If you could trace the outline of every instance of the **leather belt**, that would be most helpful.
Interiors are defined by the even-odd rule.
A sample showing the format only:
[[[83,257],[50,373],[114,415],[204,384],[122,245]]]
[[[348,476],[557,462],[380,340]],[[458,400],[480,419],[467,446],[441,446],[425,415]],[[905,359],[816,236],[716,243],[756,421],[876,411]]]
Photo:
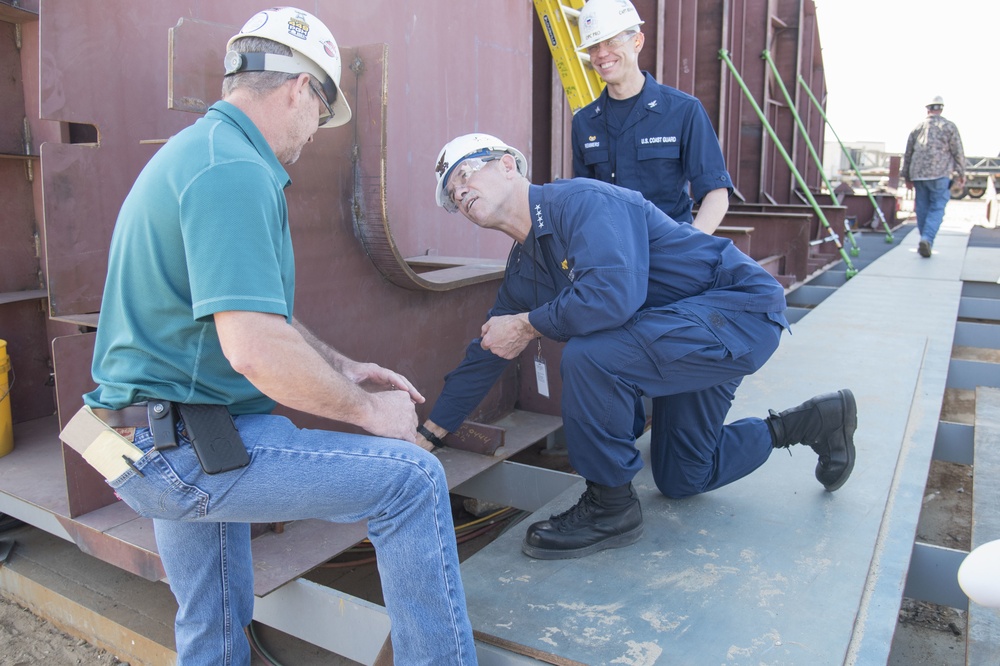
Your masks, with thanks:
[[[141,403],[128,406],[118,410],[111,410],[100,408],[92,408],[92,412],[103,422],[112,427],[120,428],[133,427],[139,427],[146,428],[150,427],[147,406],[145,403]]]

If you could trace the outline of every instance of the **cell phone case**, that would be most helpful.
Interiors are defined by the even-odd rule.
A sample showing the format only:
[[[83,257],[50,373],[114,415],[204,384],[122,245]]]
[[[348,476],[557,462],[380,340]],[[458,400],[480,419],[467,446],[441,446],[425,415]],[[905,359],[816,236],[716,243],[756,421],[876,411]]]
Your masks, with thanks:
[[[216,405],[200,405],[180,404],[178,406],[185,429],[204,471],[209,474],[214,474],[234,470],[249,464],[249,455],[230,415],[224,406]]]

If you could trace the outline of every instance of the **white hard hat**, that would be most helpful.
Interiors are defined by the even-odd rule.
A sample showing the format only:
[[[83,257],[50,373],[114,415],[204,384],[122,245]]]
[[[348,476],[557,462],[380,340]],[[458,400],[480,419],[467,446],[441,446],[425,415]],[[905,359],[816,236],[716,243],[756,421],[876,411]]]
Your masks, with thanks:
[[[470,133],[456,138],[447,143],[440,152],[435,166],[436,180],[436,201],[438,205],[444,208],[449,212],[457,212],[457,206],[448,196],[446,190],[448,179],[455,167],[463,161],[470,158],[485,157],[498,153],[507,153],[514,157],[519,175],[527,176],[527,163],[522,153],[494,136],[481,133]]]
[[[352,113],[340,89],[341,71],[341,60],[339,48],[329,29],[317,18],[308,12],[292,7],[277,7],[259,12],[246,22],[239,32],[229,40],[225,59],[226,75],[250,71],[273,71],[293,74],[308,73],[320,82],[327,101],[333,109],[333,114],[321,127],[328,128],[342,125],[350,121]],[[267,53],[240,53],[229,50],[235,40],[248,36],[265,38],[289,47],[293,52],[290,57]]]
[[[628,0],[589,0],[580,11],[578,21],[581,42],[577,49],[585,50],[624,31],[644,24],[632,3]]]
[[[944,106],[944,101],[942,96],[936,96],[926,105],[927,107],[934,106]]]

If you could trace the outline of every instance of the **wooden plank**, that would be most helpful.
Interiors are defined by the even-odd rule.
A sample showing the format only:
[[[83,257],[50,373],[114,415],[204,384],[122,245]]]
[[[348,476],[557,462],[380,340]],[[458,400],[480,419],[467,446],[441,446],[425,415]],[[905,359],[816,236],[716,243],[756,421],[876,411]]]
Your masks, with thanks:
[[[976,390],[976,412],[974,430],[974,442],[975,452],[974,463],[972,537],[971,545],[973,549],[1000,538],[1000,434],[1000,389],[980,386]],[[967,651],[966,659],[968,664],[1000,664],[1000,609],[984,607],[970,600],[968,612]]]

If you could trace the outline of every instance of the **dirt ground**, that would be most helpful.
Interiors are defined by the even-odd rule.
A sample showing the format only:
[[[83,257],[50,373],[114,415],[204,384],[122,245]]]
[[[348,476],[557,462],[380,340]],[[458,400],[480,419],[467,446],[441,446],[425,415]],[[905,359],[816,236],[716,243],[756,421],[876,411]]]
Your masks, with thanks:
[[[900,610],[888,666],[965,666],[967,613],[953,608],[904,598]],[[917,532],[917,541],[965,551],[970,550],[972,507],[972,466],[933,460],[924,496],[923,506]]]
[[[124,663],[108,653],[93,646],[84,640],[65,633],[48,621],[44,620],[5,598],[0,597],[0,660],[0,666],[73,666],[77,665],[94,666],[115,665]]]

